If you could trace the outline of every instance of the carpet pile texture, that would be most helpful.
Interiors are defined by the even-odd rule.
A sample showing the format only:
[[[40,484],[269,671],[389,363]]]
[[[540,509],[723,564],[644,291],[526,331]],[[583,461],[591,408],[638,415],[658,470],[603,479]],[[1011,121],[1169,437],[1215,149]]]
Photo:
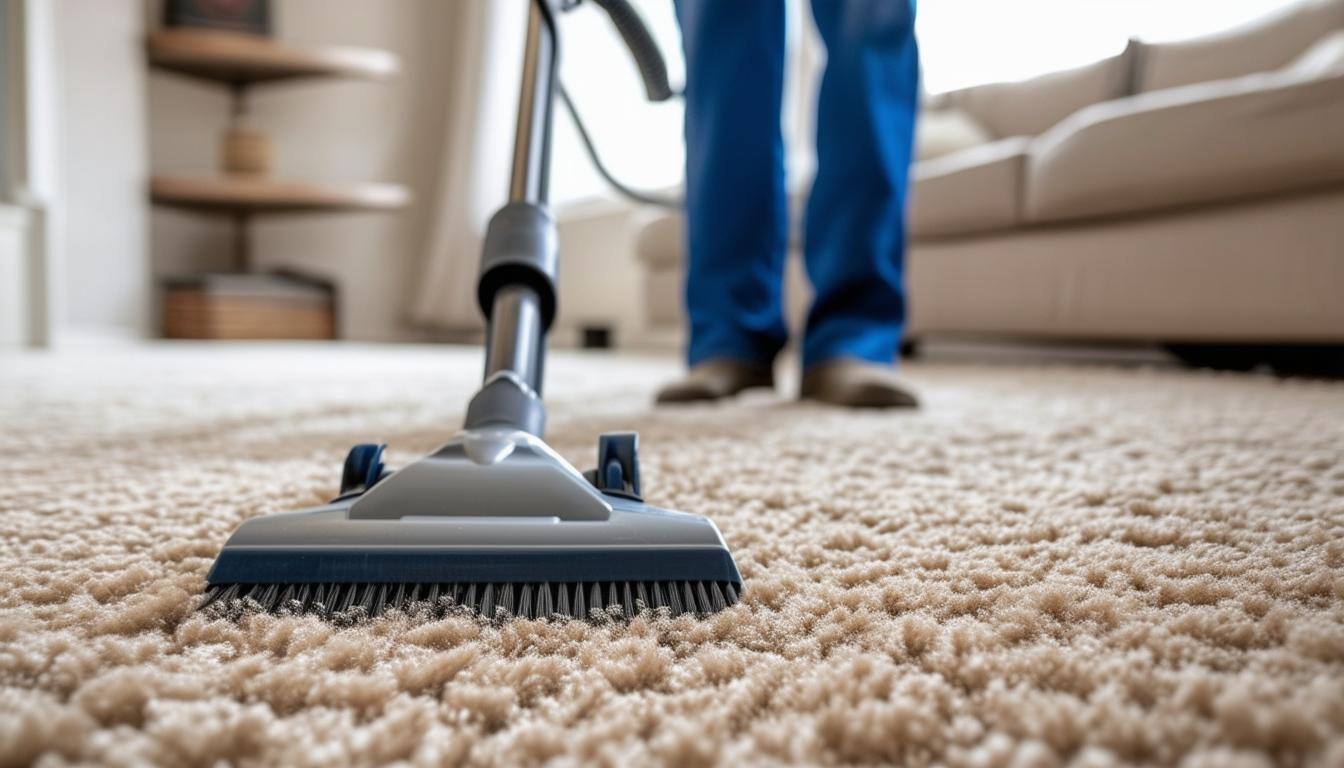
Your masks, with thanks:
[[[926,404],[915,413],[854,413],[759,395],[730,405],[651,410],[651,391],[677,368],[673,360],[556,354],[550,367],[551,443],[580,468],[591,463],[599,431],[639,429],[646,493],[653,503],[712,516],[733,548],[746,581],[742,604],[708,619],[643,617],[631,622],[489,622],[396,615],[347,629],[309,618],[251,616],[237,623],[192,614],[205,574],[224,539],[242,519],[320,503],[335,493],[343,454],[352,442],[387,440],[395,465],[431,450],[455,429],[479,372],[479,355],[454,348],[185,347],[0,358],[0,452],[7,473],[0,499],[0,764],[213,765],[601,765],[880,764],[1029,767],[1152,764],[1192,766],[1344,766],[1344,385],[1253,376],[1083,366],[915,364],[905,370]]]

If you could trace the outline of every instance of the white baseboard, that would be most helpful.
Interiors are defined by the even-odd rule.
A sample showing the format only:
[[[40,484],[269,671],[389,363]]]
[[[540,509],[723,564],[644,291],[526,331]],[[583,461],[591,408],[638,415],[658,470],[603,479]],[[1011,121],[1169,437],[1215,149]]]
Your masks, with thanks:
[[[130,326],[76,325],[62,325],[60,329],[59,337],[56,344],[60,348],[92,346],[104,347],[109,346],[139,344],[144,342],[146,338],[140,328]]]

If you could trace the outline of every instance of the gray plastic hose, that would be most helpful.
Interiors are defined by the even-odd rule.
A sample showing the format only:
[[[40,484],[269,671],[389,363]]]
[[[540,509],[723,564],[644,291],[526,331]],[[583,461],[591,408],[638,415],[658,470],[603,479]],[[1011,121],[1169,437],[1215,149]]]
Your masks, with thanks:
[[[666,101],[674,95],[669,83],[666,64],[657,43],[640,16],[627,0],[591,0],[606,12],[627,46],[639,70],[644,83],[648,100],[655,102]]]
[[[675,95],[669,83],[665,61],[655,40],[640,16],[627,0],[592,0],[608,14],[639,69],[649,101],[666,101]],[[600,158],[594,142],[576,108],[557,76],[556,89],[562,103],[574,123],[582,145],[602,179],[622,196],[634,202],[677,210],[684,208],[684,200],[678,197],[635,189],[616,179]],[[533,0],[541,12],[551,35],[555,49],[559,51],[559,31],[552,4],[556,0]],[[566,12],[580,6],[581,0],[559,0],[559,9]],[[558,58],[558,52],[552,63]]]

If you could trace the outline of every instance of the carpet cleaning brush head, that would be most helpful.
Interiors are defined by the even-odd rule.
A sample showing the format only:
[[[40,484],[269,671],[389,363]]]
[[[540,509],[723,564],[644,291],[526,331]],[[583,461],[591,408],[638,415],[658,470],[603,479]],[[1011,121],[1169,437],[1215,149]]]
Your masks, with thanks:
[[[645,610],[673,616],[710,614],[736,604],[742,580],[717,528],[705,518],[648,506],[640,496],[637,438],[633,433],[608,434],[599,439],[598,469],[582,475],[537,437],[504,426],[464,431],[436,452],[392,474],[381,464],[382,445],[357,445],[346,458],[341,495],[324,507],[248,520],[229,538],[209,575],[202,609],[216,616],[235,616],[251,611],[315,615],[338,621],[353,621],[393,611],[432,616],[466,612],[489,618],[632,618]]]
[[[503,619],[584,619],[605,618],[632,619],[647,610],[658,616],[707,615],[737,603],[737,586],[732,582],[623,582],[521,583],[441,583],[235,584],[209,586],[202,610],[220,617],[260,611],[291,615],[311,615],[337,622],[376,618],[390,611],[434,619],[458,613]]]

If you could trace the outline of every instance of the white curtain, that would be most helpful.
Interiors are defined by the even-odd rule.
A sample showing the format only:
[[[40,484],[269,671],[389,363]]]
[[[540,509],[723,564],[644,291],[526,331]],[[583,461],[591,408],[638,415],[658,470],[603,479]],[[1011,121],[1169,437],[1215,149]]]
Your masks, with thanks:
[[[447,44],[452,46],[451,69],[443,79],[448,91],[444,142],[439,161],[439,178],[420,276],[411,315],[417,323],[447,330],[476,329],[482,324],[475,298],[477,270],[482,241],[489,218],[507,198],[515,119],[529,0],[453,0],[453,30]]]

